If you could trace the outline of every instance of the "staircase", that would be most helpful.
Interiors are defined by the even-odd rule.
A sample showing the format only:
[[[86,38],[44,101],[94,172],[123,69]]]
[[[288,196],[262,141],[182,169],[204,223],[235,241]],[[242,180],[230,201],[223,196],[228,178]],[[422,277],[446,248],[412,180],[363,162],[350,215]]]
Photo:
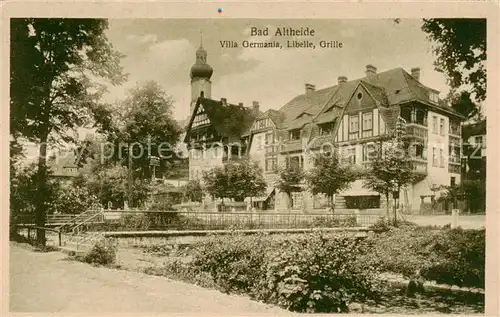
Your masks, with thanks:
[[[103,210],[90,210],[74,217],[69,221],[60,226],[59,229],[65,233],[62,243],[62,250],[69,254],[81,255],[90,250],[97,241],[104,239],[102,232],[86,232],[88,225],[98,223],[104,223],[104,214]]]

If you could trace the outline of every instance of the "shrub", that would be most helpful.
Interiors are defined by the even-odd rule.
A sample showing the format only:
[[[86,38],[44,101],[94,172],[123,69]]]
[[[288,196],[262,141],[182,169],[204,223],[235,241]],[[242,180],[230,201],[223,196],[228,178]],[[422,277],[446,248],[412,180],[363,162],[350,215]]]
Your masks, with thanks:
[[[259,298],[297,312],[347,312],[349,303],[356,300],[378,299],[378,289],[379,284],[376,279],[377,269],[366,262],[358,261],[358,255],[365,252],[363,243],[351,237],[343,236],[334,236],[326,238],[320,234],[314,234],[306,235],[304,239],[285,241],[277,248],[273,248],[264,265],[265,274],[257,288]]]
[[[376,281],[377,269],[366,262],[359,261],[358,255],[365,252],[366,245],[355,238],[344,236],[335,236],[327,237],[315,233],[302,235],[290,241],[290,237],[274,236],[270,240],[266,235],[250,236],[234,235],[223,237],[215,237],[197,246],[193,261],[187,267],[177,266],[170,269],[173,275],[189,275],[188,280],[207,285],[214,285],[226,292],[246,293],[259,300],[284,307],[292,311],[303,312],[346,312],[350,302],[355,300],[378,299],[379,282]]]
[[[433,265],[426,268],[422,273],[425,278],[450,285],[485,288],[485,230],[466,230],[458,228],[454,229],[442,230],[436,238],[431,249]]]
[[[252,286],[256,284],[262,274],[262,264],[264,260],[266,246],[263,240],[263,235],[250,236],[234,235],[220,237],[214,237],[196,247],[195,256],[192,265],[196,274],[200,274],[202,272],[209,273],[217,284],[226,292],[241,292],[250,293]]]
[[[90,264],[105,265],[110,265],[116,263],[116,245],[110,240],[106,241],[105,240],[96,242],[92,249],[87,253],[83,259],[83,261]]]
[[[398,273],[408,278],[414,278],[419,275],[426,279],[450,285],[484,288],[485,260],[485,230],[442,229],[437,231],[430,228],[415,227],[411,225],[396,227],[387,227],[386,231],[379,233],[372,237],[368,238],[367,243],[371,244],[371,252],[364,254],[365,260],[377,265],[382,271]]]

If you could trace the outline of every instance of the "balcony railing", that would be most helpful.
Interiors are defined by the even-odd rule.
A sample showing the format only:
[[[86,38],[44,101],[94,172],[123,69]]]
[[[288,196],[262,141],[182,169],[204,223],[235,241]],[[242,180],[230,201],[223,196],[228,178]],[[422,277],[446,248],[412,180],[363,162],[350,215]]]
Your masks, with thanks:
[[[460,146],[461,142],[461,138],[459,136],[453,135],[449,135],[449,144],[452,145]]]
[[[427,161],[422,159],[414,158],[412,161],[413,169],[418,172],[426,173],[427,171]]]
[[[427,138],[428,133],[427,131],[427,127],[423,126],[419,124],[413,123],[409,123],[407,124],[406,125],[406,136],[422,138]]]
[[[226,155],[225,154],[222,158],[222,162],[225,163],[232,161],[233,162],[240,162],[246,160],[247,160],[250,158],[246,155],[240,155],[234,154],[230,156]]]

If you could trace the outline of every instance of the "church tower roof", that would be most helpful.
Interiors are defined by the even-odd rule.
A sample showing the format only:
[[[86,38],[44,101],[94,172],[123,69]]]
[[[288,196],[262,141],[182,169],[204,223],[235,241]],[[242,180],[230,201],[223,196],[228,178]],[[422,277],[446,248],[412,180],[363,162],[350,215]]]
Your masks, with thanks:
[[[191,68],[190,74],[191,78],[191,79],[200,78],[210,79],[213,73],[213,69],[207,62],[207,53],[203,46],[202,41],[202,37],[200,41],[200,46],[196,52],[196,59],[195,63]]]

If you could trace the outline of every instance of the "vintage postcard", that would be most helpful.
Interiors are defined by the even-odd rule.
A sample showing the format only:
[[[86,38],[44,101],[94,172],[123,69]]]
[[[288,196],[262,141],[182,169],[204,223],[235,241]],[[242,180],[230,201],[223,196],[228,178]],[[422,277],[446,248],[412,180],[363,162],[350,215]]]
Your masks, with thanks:
[[[59,314],[219,316],[327,314],[379,314],[420,315],[435,314],[498,315],[498,207],[497,194],[498,155],[498,4],[485,2],[427,3],[189,3],[30,3],[6,3],[3,7],[3,102],[2,139],[9,154],[8,169],[4,169],[3,292],[5,314]]]

